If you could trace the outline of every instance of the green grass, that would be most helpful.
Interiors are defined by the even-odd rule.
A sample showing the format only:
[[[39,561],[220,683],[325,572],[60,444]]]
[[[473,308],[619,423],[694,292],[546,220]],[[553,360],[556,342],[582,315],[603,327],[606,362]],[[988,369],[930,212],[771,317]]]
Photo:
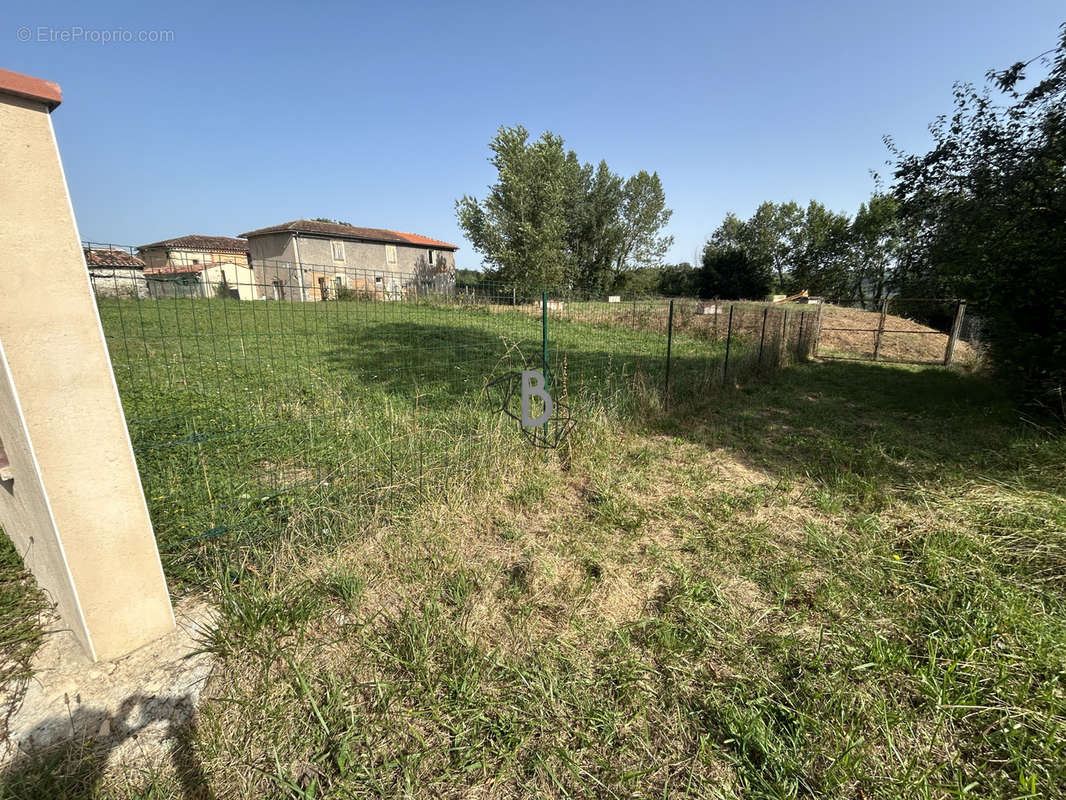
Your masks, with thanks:
[[[202,642],[219,660],[195,728],[186,731],[178,752],[135,773],[109,774],[80,747],[23,765],[0,797],[192,797],[194,783],[218,797],[357,797],[1066,798],[1066,439],[1014,414],[1000,388],[979,373],[854,363],[805,363],[730,392],[679,391],[669,413],[633,378],[641,341],[653,354],[655,321],[558,322],[568,368],[586,353],[617,393],[574,390],[580,425],[564,449],[546,458],[477,406],[462,377],[411,384],[382,370],[381,385],[352,381],[345,397],[389,413],[370,425],[423,434],[391,442],[392,483],[368,481],[358,516],[292,503],[284,532],[253,544],[218,541],[218,567],[198,563],[196,574],[221,614]],[[328,387],[390,357],[379,341],[396,321],[437,330],[428,340],[405,328],[406,362],[415,343],[465,342],[480,329],[501,337],[502,353],[531,320],[530,346],[539,346],[537,318],[413,308],[389,314],[426,315],[420,320],[360,321],[338,374],[319,349],[272,375],[311,388],[306,408],[321,409]],[[217,475],[217,442],[246,435],[222,403],[180,407],[209,438],[170,448],[206,454],[190,464],[188,484]],[[321,445],[314,458],[341,450],[369,424],[356,415],[348,434],[273,440],[290,429],[279,421],[241,464],[291,457],[293,444]],[[140,420],[184,395],[179,384],[159,385],[119,367],[128,411]],[[250,380],[238,363],[226,379],[262,394],[262,420],[285,394]],[[693,331],[682,336],[680,359],[710,357],[716,342]],[[362,306],[305,313],[337,316],[330,336],[291,337],[306,344],[333,340]],[[427,458],[462,468],[420,482],[411,475]],[[419,459],[405,455],[402,440],[424,442]],[[159,436],[145,426],[138,455]],[[152,365],[160,364],[162,345],[149,345]],[[184,352],[185,367],[209,364]]]
[[[222,617],[204,642],[221,661],[188,748],[216,797],[390,797],[543,796],[785,798],[1065,797],[1066,788],[1066,440],[1015,416],[996,386],[983,377],[941,370],[829,363],[797,366],[766,382],[621,427],[605,414],[584,419],[566,459],[502,453],[486,478],[400,514],[390,514],[326,547],[309,537],[278,541],[255,572],[240,568],[212,589]],[[99,781],[97,797],[166,796],[188,776],[187,759],[132,778]],[[20,773],[26,797],[36,785],[52,787],[64,765]]]
[[[490,408],[485,385],[509,371],[543,365],[539,308],[470,308],[430,303],[292,303],[197,300],[132,301],[101,298],[100,311],[165,567],[175,589],[202,584],[235,549],[256,547],[259,540],[299,526],[328,532],[352,525],[376,508],[402,511],[422,499],[452,490],[457,477],[476,470],[495,450],[520,442],[507,418]],[[639,415],[648,403],[659,403],[665,379],[667,305],[648,302],[623,306],[579,302],[550,312],[548,363],[555,399],[578,415],[603,410],[621,418]],[[677,397],[722,384],[726,322],[696,317],[689,308],[676,314],[671,381]],[[772,317],[761,363],[756,363],[761,308],[737,307],[729,378],[777,365],[781,321]],[[798,335],[799,315],[792,314],[791,337]]]
[[[9,718],[21,702],[26,683],[32,675],[32,659],[42,641],[40,617],[47,605],[45,599],[23,567],[22,563],[10,539],[0,529],[0,683],[5,689],[0,706],[0,740],[6,737]]]

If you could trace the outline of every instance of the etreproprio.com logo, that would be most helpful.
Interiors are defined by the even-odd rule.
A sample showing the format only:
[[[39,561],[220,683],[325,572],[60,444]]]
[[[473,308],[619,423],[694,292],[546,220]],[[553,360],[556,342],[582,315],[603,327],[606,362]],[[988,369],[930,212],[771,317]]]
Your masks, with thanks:
[[[135,30],[119,28],[92,28],[74,25],[65,27],[43,26],[19,26],[16,31],[16,41],[30,43],[79,43],[83,42],[95,44],[148,43],[160,43],[173,42],[175,37],[174,30]]]

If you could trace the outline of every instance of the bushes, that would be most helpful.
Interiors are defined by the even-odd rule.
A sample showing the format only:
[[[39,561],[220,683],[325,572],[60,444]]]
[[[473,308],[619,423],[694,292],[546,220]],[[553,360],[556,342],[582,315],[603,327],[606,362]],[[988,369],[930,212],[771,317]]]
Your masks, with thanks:
[[[982,92],[967,86],[956,86],[954,114],[932,126],[935,148],[920,157],[896,151],[895,192],[909,237],[901,258],[898,283],[902,294],[965,297],[985,320],[989,352],[995,366],[1023,402],[1063,414],[1063,388],[1066,383],[1066,201],[1066,26],[1050,62],[1048,75],[1026,93],[1019,88],[1029,64],[1019,63],[1004,71],[987,75],[992,86]],[[1001,92],[1009,105],[995,105],[991,90]]]

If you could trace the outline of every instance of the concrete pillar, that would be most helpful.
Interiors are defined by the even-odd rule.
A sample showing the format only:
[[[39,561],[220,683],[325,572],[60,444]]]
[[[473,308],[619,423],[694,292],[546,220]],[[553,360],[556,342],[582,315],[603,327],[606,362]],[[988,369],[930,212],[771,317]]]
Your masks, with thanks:
[[[8,463],[0,480],[0,524],[91,659],[115,659],[174,629],[174,617],[83,255],[49,114],[61,101],[60,87],[52,83],[0,69],[0,425],[0,447]]]

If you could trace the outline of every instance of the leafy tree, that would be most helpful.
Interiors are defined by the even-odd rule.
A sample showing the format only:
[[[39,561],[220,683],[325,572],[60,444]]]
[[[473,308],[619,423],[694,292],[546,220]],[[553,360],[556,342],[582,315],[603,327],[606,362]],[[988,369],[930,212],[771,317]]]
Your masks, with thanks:
[[[624,197],[622,177],[610,171],[605,161],[601,161],[593,175],[591,165],[581,167],[580,181],[575,187],[570,244],[574,268],[571,282],[576,286],[587,291],[600,293],[610,287],[614,279],[614,260],[622,242],[623,232],[619,217]]]
[[[321,222],[326,223],[336,224],[348,227],[354,227],[350,222],[338,220],[330,218],[320,217],[314,217],[311,221]]]
[[[709,240],[718,252],[725,253],[732,250],[741,250],[755,269],[772,275],[774,286],[782,290],[788,286],[793,256],[803,222],[803,211],[796,202],[781,203],[763,202],[749,220],[742,220],[730,212]]]
[[[222,278],[215,288],[215,296],[218,298],[230,298],[230,288],[224,272]]]
[[[661,275],[661,271],[657,268],[651,267],[641,267],[633,269],[626,270],[615,275],[611,289],[611,293],[631,297],[653,297],[658,295]]]
[[[722,248],[712,243],[708,243],[704,250],[701,268],[695,278],[699,296],[708,298],[715,297],[726,299],[763,299],[770,291],[772,280],[771,273],[767,266],[753,261],[749,258],[745,250],[738,248]]]
[[[484,279],[484,275],[480,271],[469,269],[457,269],[455,273],[456,284],[475,284]]]
[[[563,140],[547,131],[532,143],[525,128],[516,126],[511,128],[501,127],[489,146],[494,155],[489,159],[498,172],[498,182],[492,185],[484,202],[466,195],[456,203],[458,220],[473,246],[493,268],[491,277],[527,288],[562,285],[571,261],[567,244],[569,223],[567,215],[569,194],[573,181],[572,164],[563,148]]]
[[[966,297],[983,317],[991,356],[996,366],[1025,397],[1064,412],[1063,388],[1066,383],[1066,325],[1062,324],[1066,305],[1066,25],[1062,27],[1057,48],[1027,62],[1019,62],[1005,70],[986,74],[990,85],[980,92],[971,85],[956,84],[954,113],[930,126],[935,144],[927,154],[905,154],[885,139],[896,158],[893,190],[909,233],[907,247],[900,257],[897,284],[907,293],[930,296],[956,295]],[[1046,68],[1046,75],[1025,92],[1021,87],[1034,63]]]
[[[898,203],[892,195],[875,194],[868,202],[861,204],[851,224],[850,237],[852,256],[852,290],[848,296],[864,301],[868,298],[886,297],[894,278],[896,265],[902,243],[902,226],[898,214]]]
[[[527,288],[560,285],[595,293],[608,290],[622,271],[659,265],[673,238],[662,233],[671,215],[658,174],[642,171],[625,181],[601,161],[597,167],[581,163],[573,151],[565,152],[563,139],[547,132],[533,142],[524,127],[501,127],[490,144],[498,179],[483,202],[466,195],[456,203],[457,218],[466,235],[490,267],[491,277]]]
[[[658,175],[642,170],[625,182],[619,222],[621,237],[615,258],[615,268],[619,273],[626,269],[659,265],[674,240],[672,235],[660,235],[672,215],[672,210],[666,208],[665,194]]]
[[[787,282],[781,287],[789,294],[807,289],[813,293],[838,298],[850,296],[854,283],[851,273],[850,242],[850,220],[847,215],[831,211],[818,201],[811,200],[803,213],[802,221],[797,231],[789,253],[792,263],[792,272]]]
[[[698,293],[698,289],[696,281],[697,272],[687,261],[679,264],[663,266],[660,271],[658,293],[663,296],[672,297],[692,296]]]

